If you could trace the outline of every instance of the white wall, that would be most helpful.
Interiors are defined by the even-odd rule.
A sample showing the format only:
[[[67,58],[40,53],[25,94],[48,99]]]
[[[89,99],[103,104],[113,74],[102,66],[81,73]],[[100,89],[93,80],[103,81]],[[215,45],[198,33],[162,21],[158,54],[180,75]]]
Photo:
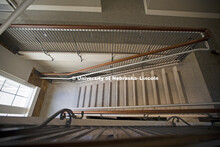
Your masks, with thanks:
[[[20,57],[19,56],[12,53],[8,50],[0,45],[0,69],[15,76],[24,80],[27,81],[31,72],[34,67],[38,70],[40,71],[44,71],[45,70],[44,67],[43,67],[35,62],[26,60]]]
[[[42,52],[21,51],[20,51],[19,54],[20,52],[23,56],[21,57],[23,58],[30,61],[34,61],[37,63],[46,67],[46,70],[41,72],[52,72],[50,71],[57,72],[70,72],[78,70],[89,67],[108,62],[110,62],[112,58],[112,54],[110,53],[81,53],[80,56],[81,54],[83,60],[81,61],[80,57],[75,53],[66,52],[68,53],[62,52],[50,52],[50,54],[54,59],[54,61],[51,61],[51,58],[46,55]],[[114,54],[114,60],[120,59],[123,58],[134,55],[136,54]]]

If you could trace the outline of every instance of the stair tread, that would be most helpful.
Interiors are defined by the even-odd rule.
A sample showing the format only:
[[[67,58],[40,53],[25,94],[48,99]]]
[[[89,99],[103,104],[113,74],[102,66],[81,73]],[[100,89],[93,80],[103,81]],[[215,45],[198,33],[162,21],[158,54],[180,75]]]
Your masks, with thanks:
[[[159,78],[159,80],[126,80],[128,81],[123,80],[101,81],[95,81],[80,83],[78,87],[77,93],[78,101],[76,107],[82,108],[93,107],[111,107],[147,105],[155,105],[178,104],[182,104],[187,103],[187,98],[184,92],[184,86],[181,80],[177,66],[162,68],[153,70],[149,70],[136,73],[132,73],[121,75],[121,77],[125,76],[130,77],[128,76],[141,77],[139,76],[146,77],[151,77],[155,76]],[[190,108],[185,106],[183,107],[173,107],[143,108],[146,109],[171,109],[186,108]]]

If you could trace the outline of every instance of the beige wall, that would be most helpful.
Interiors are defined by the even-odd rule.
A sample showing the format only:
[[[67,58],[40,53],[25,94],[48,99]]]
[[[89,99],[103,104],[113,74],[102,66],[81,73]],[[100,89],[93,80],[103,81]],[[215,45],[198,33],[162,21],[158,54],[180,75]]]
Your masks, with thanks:
[[[24,80],[27,81],[31,72],[34,66],[37,70],[44,70],[44,68],[35,62],[30,61],[23,59],[17,55],[16,55],[12,53],[8,50],[0,45],[0,69],[15,76]]]

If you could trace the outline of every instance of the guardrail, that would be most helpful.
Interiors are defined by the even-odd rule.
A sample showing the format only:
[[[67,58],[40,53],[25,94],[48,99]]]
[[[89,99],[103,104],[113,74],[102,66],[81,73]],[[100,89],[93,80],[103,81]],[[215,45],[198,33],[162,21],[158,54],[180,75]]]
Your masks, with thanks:
[[[102,75],[115,74],[142,68],[147,68],[169,64],[183,61],[188,54],[194,51],[204,50],[208,50],[209,48],[207,41],[210,36],[207,29],[187,28],[150,27],[117,26],[82,26],[60,25],[13,25],[2,35],[1,44],[7,47],[16,46],[21,51],[42,51],[48,55],[49,52],[76,52],[82,60],[80,53],[112,53],[112,61],[100,64],[71,72],[59,73],[41,73],[42,79],[51,79],[72,80],[76,76],[83,76],[94,75],[92,76]],[[114,59],[114,53],[123,54],[136,54],[131,56],[115,60]]]

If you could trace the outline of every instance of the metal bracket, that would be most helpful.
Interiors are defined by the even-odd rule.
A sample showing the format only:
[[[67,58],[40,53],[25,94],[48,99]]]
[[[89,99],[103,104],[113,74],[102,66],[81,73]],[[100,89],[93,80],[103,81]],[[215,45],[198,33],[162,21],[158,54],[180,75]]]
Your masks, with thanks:
[[[175,119],[176,121],[176,122],[180,122],[180,120],[186,124],[188,126],[192,126],[180,117],[176,116],[172,116],[169,118],[168,118],[167,122],[168,121],[172,119],[172,126],[175,127],[176,126]]]

